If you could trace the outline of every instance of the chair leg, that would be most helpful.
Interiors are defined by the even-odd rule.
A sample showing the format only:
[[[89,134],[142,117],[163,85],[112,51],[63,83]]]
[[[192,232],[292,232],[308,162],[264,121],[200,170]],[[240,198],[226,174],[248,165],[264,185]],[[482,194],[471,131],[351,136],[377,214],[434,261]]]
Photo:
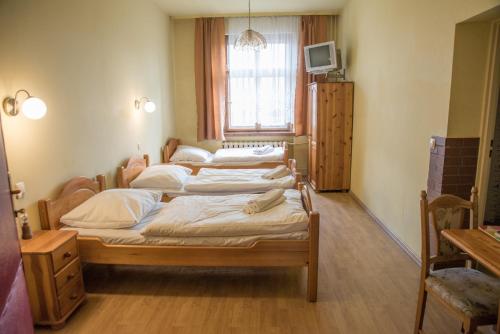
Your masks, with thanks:
[[[477,324],[469,319],[464,322],[462,328],[463,326],[464,332],[466,334],[473,334],[476,332],[477,328]]]
[[[427,292],[425,288],[424,284],[421,284],[419,292],[417,306],[416,317],[415,321],[414,334],[418,334],[421,332],[423,325],[425,312],[427,296]]]

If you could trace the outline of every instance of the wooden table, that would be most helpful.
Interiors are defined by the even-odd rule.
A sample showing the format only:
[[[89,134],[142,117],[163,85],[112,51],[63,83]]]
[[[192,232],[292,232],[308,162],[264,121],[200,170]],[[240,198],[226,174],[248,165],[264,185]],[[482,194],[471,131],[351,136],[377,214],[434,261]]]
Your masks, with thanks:
[[[445,230],[447,229],[441,231],[442,236],[447,239],[456,246],[468,254],[472,258],[480,263],[495,275],[500,278],[500,243],[480,230],[456,229]],[[497,334],[500,334],[500,321],[498,321],[496,330]],[[500,319],[500,307],[499,305],[498,315],[498,319]]]

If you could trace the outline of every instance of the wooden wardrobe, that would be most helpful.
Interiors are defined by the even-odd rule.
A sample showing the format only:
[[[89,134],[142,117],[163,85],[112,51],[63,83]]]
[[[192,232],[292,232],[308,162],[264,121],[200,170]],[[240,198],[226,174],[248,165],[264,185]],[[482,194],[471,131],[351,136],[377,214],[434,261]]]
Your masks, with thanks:
[[[349,190],[350,185],[352,143],[353,99],[353,82],[319,83],[315,82],[308,85],[308,105],[309,127],[308,131],[309,153],[308,177],[311,185],[316,191],[338,190],[343,191]]]

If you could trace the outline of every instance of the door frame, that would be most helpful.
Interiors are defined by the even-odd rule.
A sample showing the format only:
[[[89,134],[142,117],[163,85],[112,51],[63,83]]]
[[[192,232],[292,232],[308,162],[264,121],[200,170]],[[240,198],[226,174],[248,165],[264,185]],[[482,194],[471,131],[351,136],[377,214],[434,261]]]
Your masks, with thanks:
[[[486,72],[486,80],[483,98],[483,104],[480,123],[480,141],[477,176],[477,184],[479,188],[479,224],[483,225],[485,211],[491,160],[489,156],[490,146],[490,141],[493,139],[496,120],[496,116],[500,89],[500,19],[492,21],[491,29]]]

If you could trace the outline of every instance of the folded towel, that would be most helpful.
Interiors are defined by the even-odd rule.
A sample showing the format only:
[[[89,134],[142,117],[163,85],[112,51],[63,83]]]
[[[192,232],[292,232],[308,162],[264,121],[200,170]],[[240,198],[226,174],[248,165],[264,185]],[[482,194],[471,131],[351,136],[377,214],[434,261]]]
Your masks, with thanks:
[[[258,155],[262,155],[271,153],[274,151],[274,147],[273,147],[270,145],[266,145],[262,147],[258,147],[254,148],[253,153]]]
[[[262,178],[267,179],[278,179],[287,176],[291,174],[291,170],[284,165],[280,165],[262,175]]]
[[[268,210],[284,202],[286,198],[285,198],[283,189],[274,189],[258,196],[254,199],[249,201],[243,209],[245,213],[249,214],[253,214],[264,211]]]
[[[286,200],[285,196],[281,196],[276,200],[270,203],[266,206],[260,209],[257,205],[253,204],[247,204],[244,208],[244,212],[250,215],[261,212],[269,210],[276,206],[280,205],[282,203]]]

